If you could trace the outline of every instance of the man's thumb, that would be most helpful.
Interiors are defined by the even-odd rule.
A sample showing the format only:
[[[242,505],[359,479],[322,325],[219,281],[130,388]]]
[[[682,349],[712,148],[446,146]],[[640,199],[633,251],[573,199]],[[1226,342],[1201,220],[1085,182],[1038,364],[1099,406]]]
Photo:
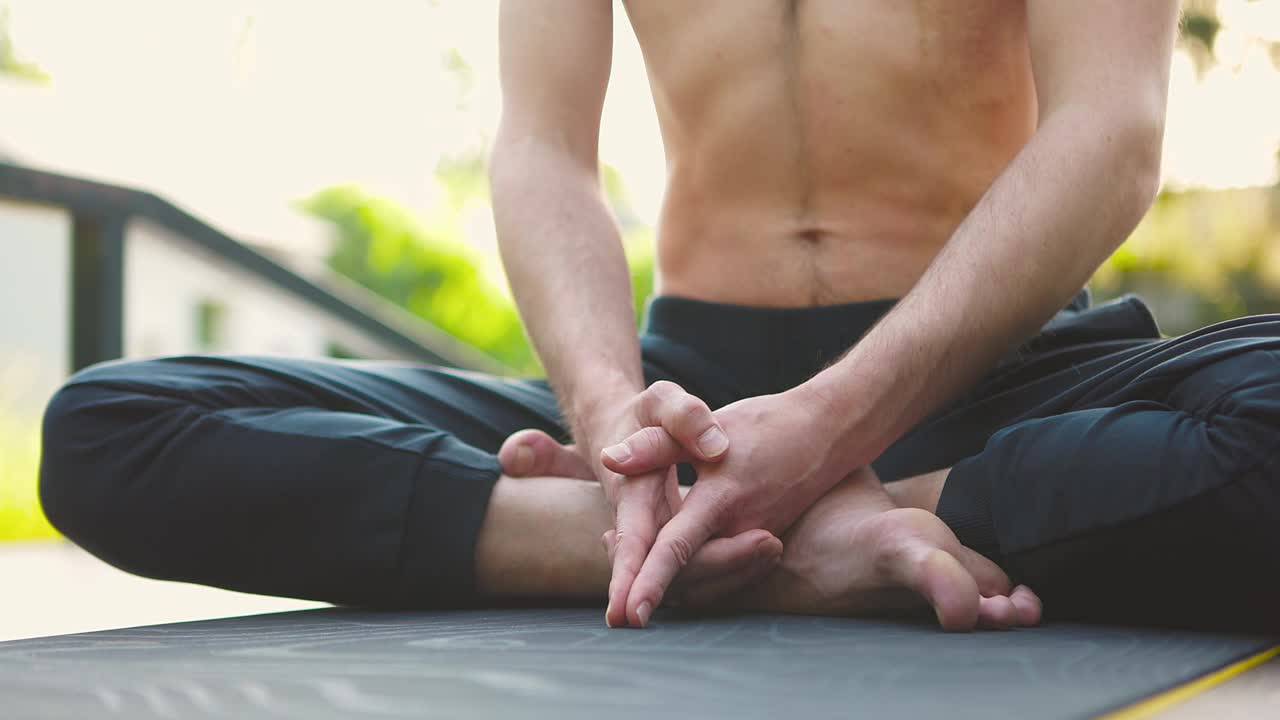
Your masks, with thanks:
[[[636,475],[659,470],[663,470],[678,463],[690,461],[694,459],[684,448],[661,427],[647,427],[638,431],[619,443],[602,449],[601,462],[611,471],[625,475]]]

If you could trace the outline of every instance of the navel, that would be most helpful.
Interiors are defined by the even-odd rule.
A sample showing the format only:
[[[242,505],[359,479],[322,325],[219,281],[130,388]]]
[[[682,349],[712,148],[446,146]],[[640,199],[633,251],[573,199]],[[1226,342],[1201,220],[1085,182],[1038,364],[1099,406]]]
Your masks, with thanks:
[[[820,244],[824,237],[824,232],[816,229],[806,229],[796,233],[795,238],[803,244],[807,246],[815,246]]]

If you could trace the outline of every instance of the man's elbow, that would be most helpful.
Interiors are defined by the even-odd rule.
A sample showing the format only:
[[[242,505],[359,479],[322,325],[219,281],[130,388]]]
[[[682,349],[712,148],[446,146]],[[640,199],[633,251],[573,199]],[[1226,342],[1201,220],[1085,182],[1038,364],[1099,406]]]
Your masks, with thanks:
[[[1114,164],[1117,198],[1121,203],[1121,212],[1132,216],[1135,223],[1146,213],[1160,188],[1164,124],[1164,113],[1135,111],[1113,118],[1108,134],[1111,154]]]
[[[561,187],[570,182],[579,181],[588,185],[597,184],[597,160],[593,146],[550,132],[539,132],[525,124],[503,120],[488,156],[488,171],[491,191],[497,194],[509,188],[527,190],[531,182]]]
[[[519,177],[528,175],[528,167],[537,156],[536,150],[537,146],[532,135],[519,129],[512,129],[511,123],[505,121],[499,125],[497,134],[489,151],[487,168],[492,190],[496,190],[511,180],[512,176]]]

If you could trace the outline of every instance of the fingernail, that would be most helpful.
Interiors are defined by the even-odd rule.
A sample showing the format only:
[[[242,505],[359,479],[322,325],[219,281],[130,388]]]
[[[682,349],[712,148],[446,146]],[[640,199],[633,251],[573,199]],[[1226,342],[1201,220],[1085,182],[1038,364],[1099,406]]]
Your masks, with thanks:
[[[725,434],[717,427],[712,427],[706,431],[698,438],[697,443],[698,447],[703,454],[708,457],[715,457],[723,453],[727,448],[729,443]]]
[[[616,463],[624,463],[631,459],[632,455],[629,447],[625,441],[605,448],[603,452]]]
[[[524,475],[529,472],[534,461],[534,454],[531,448],[526,445],[519,445],[516,450],[513,466],[511,470],[514,475]]]
[[[637,614],[640,622],[640,626],[642,627],[646,626],[651,612],[651,605],[647,602],[643,602],[637,609]]]
[[[613,604],[609,603],[606,609],[606,627],[612,628],[613,626],[611,621],[612,609],[612,605]]]
[[[777,541],[772,537],[766,537],[757,542],[754,548],[756,553],[764,557],[775,557],[780,555],[782,551]]]

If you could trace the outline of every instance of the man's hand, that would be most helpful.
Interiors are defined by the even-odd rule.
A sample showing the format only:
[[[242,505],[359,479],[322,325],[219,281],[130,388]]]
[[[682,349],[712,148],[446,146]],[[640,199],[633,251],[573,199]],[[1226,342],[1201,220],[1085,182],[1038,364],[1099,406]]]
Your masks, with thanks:
[[[709,460],[688,451],[668,433],[650,426],[603,450],[601,460],[606,469],[622,475],[647,472],[654,468],[685,461],[694,463],[700,477],[669,522],[665,524],[636,574],[619,574],[615,564],[615,583],[622,583],[634,576],[634,581],[611,589],[611,598],[624,599],[627,623],[643,626],[673,580],[710,538],[741,533],[758,527],[779,536],[819,498],[838,483],[847,471],[828,461],[831,447],[828,433],[822,427],[823,415],[803,393],[793,392],[745,399],[714,412],[714,419],[733,442],[732,450]],[[664,403],[685,402],[668,394]],[[685,427],[686,435],[697,431]]]
[[[652,465],[629,479],[602,464],[601,446],[611,445],[615,454],[624,448],[633,448],[649,461],[668,447],[679,448],[680,458],[712,463],[728,451],[728,438],[705,403],[673,383],[660,381],[601,418],[587,423],[582,438],[586,453],[567,455],[549,436],[533,430],[510,436],[498,456],[508,475],[551,474],[598,479],[615,511],[615,533],[605,542],[613,561],[606,623],[615,628],[631,623],[626,608],[627,595],[657,537],[659,529],[680,509],[682,503],[672,462]],[[697,557],[694,573],[710,581],[697,594],[708,597],[710,586],[720,593],[734,592],[759,578],[781,552],[781,543],[770,533],[747,526],[735,536],[707,546]],[[630,458],[616,454],[610,461],[626,464]],[[613,444],[624,438],[632,438],[620,447]]]

